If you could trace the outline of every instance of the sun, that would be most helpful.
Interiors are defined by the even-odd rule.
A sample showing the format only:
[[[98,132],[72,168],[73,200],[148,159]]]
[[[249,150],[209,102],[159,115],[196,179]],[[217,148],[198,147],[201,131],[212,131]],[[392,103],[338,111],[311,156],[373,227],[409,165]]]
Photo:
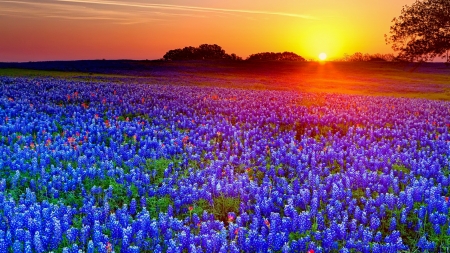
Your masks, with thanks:
[[[319,54],[319,59],[322,61],[326,60],[327,56],[325,52],[324,54],[323,52]]]

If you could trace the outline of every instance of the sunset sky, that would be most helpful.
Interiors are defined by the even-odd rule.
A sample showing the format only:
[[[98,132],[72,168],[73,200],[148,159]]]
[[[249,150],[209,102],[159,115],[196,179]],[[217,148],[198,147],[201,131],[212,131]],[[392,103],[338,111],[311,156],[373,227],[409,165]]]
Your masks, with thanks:
[[[167,50],[189,46],[197,46],[201,44],[218,44],[229,53],[234,53],[245,58],[250,54],[269,51],[274,52],[292,51],[308,59],[317,59],[320,53],[325,52],[330,59],[343,57],[344,53],[351,54],[355,52],[372,53],[392,53],[391,47],[384,43],[384,34],[388,34],[392,19],[400,14],[402,6],[412,4],[415,0],[388,0],[368,1],[346,0],[287,0],[283,1],[267,0],[252,1],[247,0],[207,1],[194,0],[186,1],[173,0],[157,1],[133,0],[129,1],[113,0],[56,0],[28,1],[0,0],[0,61],[30,61],[53,60],[98,59],[157,59],[162,57]]]

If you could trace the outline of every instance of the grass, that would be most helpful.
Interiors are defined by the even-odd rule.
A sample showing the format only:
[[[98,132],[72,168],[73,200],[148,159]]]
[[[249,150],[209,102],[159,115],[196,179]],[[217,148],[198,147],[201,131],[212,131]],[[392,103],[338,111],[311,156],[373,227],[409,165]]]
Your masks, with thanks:
[[[24,69],[6,68],[4,69],[0,68],[0,76],[22,77],[61,77],[65,78],[85,76],[101,76],[97,74],[92,74],[80,72],[76,72],[54,71],[40,70]]]
[[[25,69],[11,68],[0,68],[0,76],[19,77],[46,77],[61,78],[77,80],[92,81],[100,81],[99,78],[126,77],[122,75],[107,74],[103,74],[80,72],[64,71],[42,70]]]
[[[430,99],[439,100],[450,100],[450,68],[445,68],[440,65],[424,64],[413,70],[415,64],[395,63],[363,63],[329,62],[322,64],[314,62],[298,63],[256,64],[244,63],[235,65],[203,63],[178,63],[174,62],[168,63],[154,63],[156,67],[163,67],[164,71],[154,75],[148,69],[141,69],[138,64],[135,72],[128,72],[118,69],[119,74],[98,74],[75,72],[51,71],[16,69],[0,69],[0,76],[21,76],[34,77],[43,76],[94,81],[105,81],[109,76],[113,82],[115,77],[127,78],[128,82],[134,80],[151,84],[164,82],[170,84],[235,88],[254,90],[293,90],[314,93],[332,93],[356,95],[386,96]],[[299,101],[307,107],[322,103],[322,101]]]

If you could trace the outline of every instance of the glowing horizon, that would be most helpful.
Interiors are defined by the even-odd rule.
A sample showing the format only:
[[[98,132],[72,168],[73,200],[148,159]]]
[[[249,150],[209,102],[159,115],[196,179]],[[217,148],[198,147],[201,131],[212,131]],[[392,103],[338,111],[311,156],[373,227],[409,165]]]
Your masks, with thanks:
[[[392,53],[391,48],[384,43],[384,34],[388,33],[392,18],[398,16],[403,5],[411,5],[415,0],[404,0],[396,1],[382,0],[374,4],[370,4],[348,0],[339,1],[325,0],[319,2],[305,1],[287,1],[282,3],[266,0],[260,1],[257,6],[250,0],[211,3],[207,1],[193,0],[188,3],[177,0],[159,2],[140,0],[127,1],[121,0],[46,0],[40,1],[20,0],[0,0],[0,62],[13,61],[69,60],[86,59],[157,59],[162,57],[167,50],[189,46],[197,46],[204,43],[220,45],[228,53],[234,53],[244,58],[251,54],[262,52],[293,52],[307,59],[318,60],[319,53],[326,52],[328,60],[342,58],[345,53],[352,54],[356,52],[369,53]]]

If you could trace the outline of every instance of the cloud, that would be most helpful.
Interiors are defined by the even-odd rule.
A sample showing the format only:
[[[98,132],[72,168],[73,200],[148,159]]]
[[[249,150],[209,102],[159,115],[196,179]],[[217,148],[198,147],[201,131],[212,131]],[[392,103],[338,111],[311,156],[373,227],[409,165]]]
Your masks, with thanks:
[[[17,1],[11,0],[0,0],[0,15],[9,15],[20,16],[28,18],[32,17],[69,19],[80,20],[110,20],[119,22],[121,24],[131,24],[148,22],[153,21],[167,21],[176,16],[181,16],[197,18],[205,18],[212,14],[219,17],[230,16],[239,16],[252,19],[257,15],[264,16],[272,15],[305,19],[316,19],[310,16],[292,13],[237,9],[214,8],[182,5],[148,3],[110,0],[53,0],[33,1],[21,0]]]
[[[156,19],[147,17],[143,19],[134,13],[129,13],[125,11],[119,11],[106,9],[92,8],[88,6],[60,3],[54,1],[48,2],[34,2],[20,1],[0,0],[0,16],[3,15],[13,16],[27,18],[37,18],[41,17],[46,18],[69,19],[76,20],[102,20],[109,21],[107,20],[119,21],[123,23],[140,23]]]
[[[283,16],[300,18],[307,19],[317,19],[311,16],[292,13],[280,12],[261,11],[255,10],[234,9],[216,8],[203,7],[193,6],[177,5],[161,4],[148,4],[128,2],[112,1],[78,0],[55,0],[59,2],[83,3],[88,4],[109,5],[122,6],[127,7],[150,8],[156,9],[177,10],[191,11],[202,12],[209,12],[232,13],[253,14],[272,15]]]

